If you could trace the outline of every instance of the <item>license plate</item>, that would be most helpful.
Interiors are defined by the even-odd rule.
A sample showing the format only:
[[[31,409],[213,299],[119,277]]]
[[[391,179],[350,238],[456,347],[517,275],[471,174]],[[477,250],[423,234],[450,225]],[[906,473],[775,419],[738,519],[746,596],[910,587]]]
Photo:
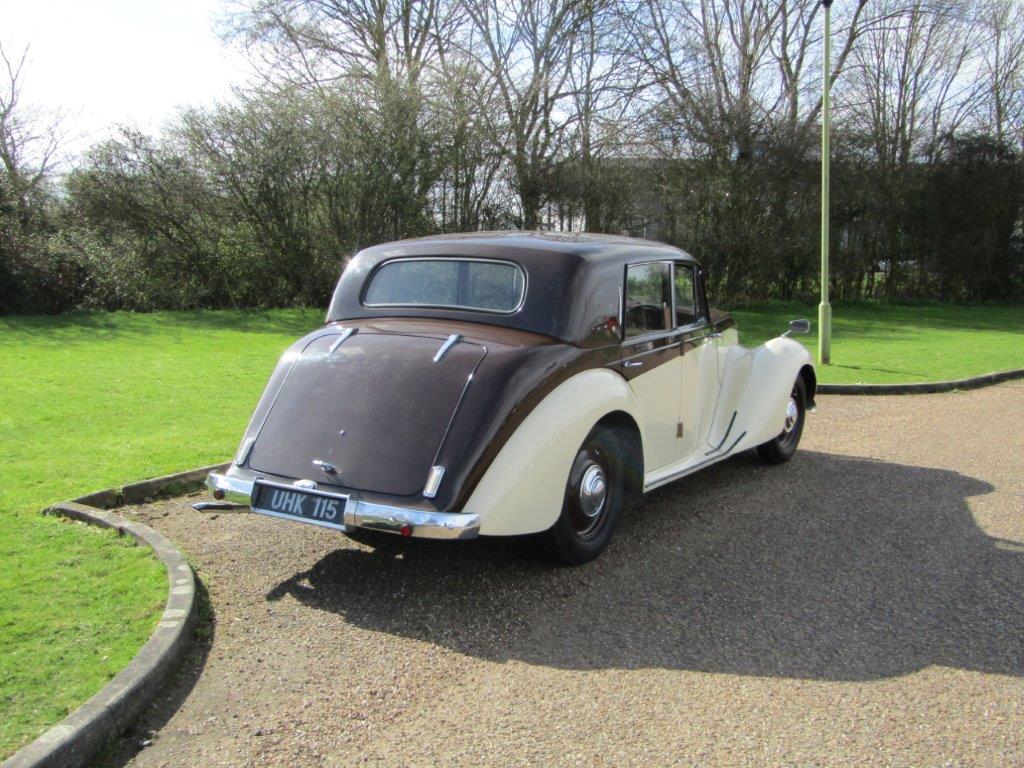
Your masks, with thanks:
[[[251,503],[252,511],[263,514],[339,529],[344,529],[344,512],[347,501],[347,496],[291,486],[284,486],[255,480]]]

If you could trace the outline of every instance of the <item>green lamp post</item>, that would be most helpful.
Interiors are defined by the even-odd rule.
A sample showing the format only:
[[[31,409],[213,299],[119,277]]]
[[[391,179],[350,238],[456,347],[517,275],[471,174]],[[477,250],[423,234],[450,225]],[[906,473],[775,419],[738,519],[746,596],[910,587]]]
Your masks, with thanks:
[[[830,208],[829,204],[830,188],[830,107],[831,73],[831,26],[830,11],[833,0],[821,0],[824,12],[823,70],[822,121],[821,201],[821,301],[819,307],[819,338],[818,355],[820,364],[829,364],[831,356],[831,306],[829,300],[829,288]]]

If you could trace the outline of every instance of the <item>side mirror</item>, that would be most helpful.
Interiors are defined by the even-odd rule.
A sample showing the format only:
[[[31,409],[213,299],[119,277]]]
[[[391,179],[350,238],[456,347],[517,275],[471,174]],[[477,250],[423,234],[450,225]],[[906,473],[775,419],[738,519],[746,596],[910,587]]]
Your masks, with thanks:
[[[787,337],[793,334],[805,334],[809,332],[811,325],[809,320],[805,319],[790,320],[788,331],[782,336]]]

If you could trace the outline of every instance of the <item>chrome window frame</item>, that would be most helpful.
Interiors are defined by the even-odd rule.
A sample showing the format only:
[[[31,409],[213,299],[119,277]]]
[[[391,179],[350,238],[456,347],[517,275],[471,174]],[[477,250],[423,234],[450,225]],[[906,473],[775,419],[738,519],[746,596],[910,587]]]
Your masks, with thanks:
[[[697,282],[699,269],[696,263],[690,262],[685,265],[691,271],[692,279],[692,284],[695,313],[695,322],[684,325],[675,325],[676,331],[685,331],[696,330],[709,324],[710,318],[706,316],[706,310],[701,307],[698,294],[698,286]],[[675,280],[676,266],[683,262],[672,261],[672,286],[673,320],[678,321],[676,310]]]
[[[512,315],[518,313],[524,305],[529,287],[529,277],[527,271],[519,263],[505,259],[498,259],[436,255],[437,256],[393,257],[382,261],[376,265],[365,280],[360,292],[360,303],[367,308],[388,308],[427,309],[476,312],[495,315]],[[500,310],[453,304],[403,303],[395,302],[367,303],[366,295],[373,280],[382,268],[390,264],[400,262],[423,262],[425,261],[462,262],[471,262],[508,265],[516,269],[522,278],[523,286],[516,306],[510,310]]]
[[[620,338],[623,345],[641,344],[677,334],[677,329],[674,325],[670,328],[656,331],[649,331],[643,334],[632,337],[627,336],[626,313],[626,308],[628,284],[628,273],[630,268],[652,264],[665,264],[669,266],[669,290],[671,301],[671,315],[674,322],[675,316],[674,271],[674,261],[669,259],[650,259],[641,261],[627,263],[624,268],[622,288],[620,292]]]
[[[669,266],[669,293],[671,301],[671,313],[674,320],[675,314],[675,299],[672,284],[674,277],[674,262],[667,259],[650,259],[641,261],[627,263],[624,268],[620,304],[620,323],[622,344],[634,344],[657,339],[663,336],[674,334],[676,328],[665,329],[654,331],[649,331],[633,337],[627,335],[626,313],[627,309],[628,274],[631,268],[653,264],[661,264]]]
[[[683,262],[677,259],[649,259],[640,261],[627,263],[624,268],[622,288],[619,293],[619,312],[620,344],[625,345],[633,345],[646,343],[672,336],[701,329],[710,325],[710,321],[706,307],[701,309],[697,293],[697,279],[701,270],[697,262]],[[693,323],[681,326],[677,325],[665,330],[652,331],[631,338],[626,335],[626,293],[628,286],[628,271],[632,267],[655,263],[668,264],[670,268],[670,280],[671,312],[674,324],[676,319],[675,272],[677,263],[685,263],[692,270],[694,278],[695,306],[704,313]]]

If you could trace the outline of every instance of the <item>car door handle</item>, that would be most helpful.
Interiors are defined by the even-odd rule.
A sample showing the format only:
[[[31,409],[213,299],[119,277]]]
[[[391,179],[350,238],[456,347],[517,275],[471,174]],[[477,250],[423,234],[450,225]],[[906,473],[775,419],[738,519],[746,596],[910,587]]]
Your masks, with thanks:
[[[718,339],[722,338],[723,334],[720,332],[712,332],[714,333],[707,334],[706,338],[711,339]]]
[[[644,363],[642,361],[632,360],[628,360],[623,363],[624,367],[628,367],[630,368],[643,366]]]

